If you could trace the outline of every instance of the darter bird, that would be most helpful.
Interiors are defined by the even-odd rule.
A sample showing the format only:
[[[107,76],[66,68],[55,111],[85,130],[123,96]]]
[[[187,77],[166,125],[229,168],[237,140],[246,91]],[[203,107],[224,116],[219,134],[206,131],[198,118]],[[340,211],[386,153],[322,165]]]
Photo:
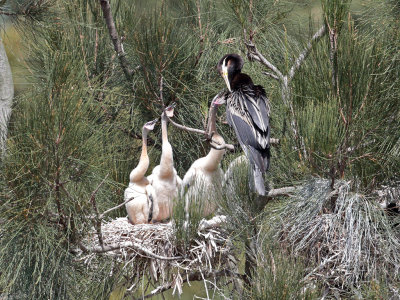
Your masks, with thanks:
[[[149,165],[149,159],[147,151],[147,138],[148,132],[153,130],[156,123],[157,123],[158,119],[145,123],[142,129],[142,150],[138,165],[132,170],[129,177],[130,181],[128,186],[125,190],[124,195],[124,200],[133,199],[125,204],[128,215],[128,219],[131,224],[140,224],[147,223],[151,220],[152,216],[151,217],[152,204],[153,190],[147,178],[144,176],[148,169]]]
[[[255,188],[258,194],[263,196],[266,194],[264,182],[264,174],[268,171],[270,160],[270,131],[269,118],[270,110],[269,103],[264,88],[259,85],[255,85],[249,76],[241,72],[244,62],[242,58],[236,54],[227,54],[221,58],[217,66],[219,72],[224,79],[230,93],[226,95],[227,100],[226,115],[228,124],[234,128],[237,138],[241,146],[252,166],[253,171]]]
[[[178,194],[178,190],[180,187],[182,180],[178,175],[174,167],[173,150],[171,145],[168,140],[168,134],[167,130],[168,122],[168,117],[173,117],[175,105],[171,105],[165,109],[161,116],[162,136],[162,150],[160,164],[154,168],[151,175],[147,177],[154,190],[155,195],[154,198],[153,221],[158,221],[160,222],[170,218],[173,206],[173,200]]]
[[[225,103],[225,98],[220,93],[212,100],[209,113],[208,126],[208,130],[212,135],[212,140],[219,146],[214,148],[212,141],[211,149],[207,155],[194,161],[184,176],[182,184],[182,192],[185,193],[185,209],[186,219],[188,221],[190,201],[202,201],[202,203],[196,203],[196,205],[201,207],[201,213],[203,216],[207,216],[214,212],[216,208],[215,198],[218,197],[218,192],[222,189],[217,185],[223,182],[224,174],[220,166],[220,163],[226,151],[223,147],[225,144],[224,139],[218,133],[216,127],[216,117],[218,107]],[[215,149],[221,147],[224,149]]]

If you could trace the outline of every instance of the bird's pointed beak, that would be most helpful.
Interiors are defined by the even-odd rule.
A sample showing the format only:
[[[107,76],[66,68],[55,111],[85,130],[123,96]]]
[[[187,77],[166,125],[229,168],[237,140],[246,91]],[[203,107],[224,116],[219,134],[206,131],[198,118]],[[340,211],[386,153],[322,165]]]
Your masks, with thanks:
[[[222,76],[224,79],[229,91],[231,92],[232,91],[230,85],[227,72],[223,72]]]
[[[232,91],[231,89],[229,80],[228,75],[228,70],[227,66],[222,65],[224,66],[222,66],[222,70],[221,74],[224,79],[229,91],[231,92]]]
[[[174,117],[174,110],[176,106],[176,103],[175,102],[173,103],[165,109],[165,113],[167,117],[168,116],[170,118]]]

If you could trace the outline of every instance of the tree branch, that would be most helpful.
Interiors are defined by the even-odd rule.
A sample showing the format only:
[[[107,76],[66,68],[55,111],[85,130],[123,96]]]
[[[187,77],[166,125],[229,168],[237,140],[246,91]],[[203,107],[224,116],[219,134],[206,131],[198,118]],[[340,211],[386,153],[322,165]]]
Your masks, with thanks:
[[[305,48],[298,57],[291,68],[288,75],[288,80],[290,81],[294,77],[295,73],[300,67],[309,54],[313,46],[313,44],[326,34],[326,25],[323,25],[313,36],[309,42],[307,44]]]
[[[123,206],[127,203],[133,200],[134,198],[132,197],[122,203],[105,211],[97,217],[100,219],[103,219],[106,214]]]
[[[272,73],[263,71],[262,74],[270,77],[274,79],[279,81],[280,79],[279,77]]]
[[[116,51],[118,57],[122,68],[126,78],[129,82],[131,81],[133,72],[129,67],[128,61],[127,61],[125,52],[124,52],[121,40],[118,35],[113,18],[109,1],[107,0],[100,0],[100,2],[106,24],[109,31],[109,34],[114,46],[114,50]]]
[[[145,255],[155,259],[172,261],[170,260],[178,260],[183,258],[185,258],[181,256],[173,257],[167,257],[158,255],[152,252],[138,243],[134,242],[125,242],[118,244],[116,243],[108,245],[102,246],[104,247],[99,246],[95,246],[90,248],[87,247],[81,243],[79,243],[79,246],[83,252],[90,253],[97,253],[99,254],[126,248],[132,248],[138,251],[139,252],[143,252]]]
[[[11,16],[17,16],[20,15],[14,12],[4,11],[6,10],[0,10],[0,15]]]
[[[177,123],[173,121],[168,117],[167,117],[170,123],[174,125],[176,127],[189,132],[198,133],[206,136],[207,139],[210,139],[209,134],[204,130],[197,129],[185,126]],[[222,147],[213,145],[210,146],[218,150],[227,149],[232,151],[234,150],[234,146],[230,144],[226,144]],[[217,145],[219,145],[219,143],[213,140],[212,141],[212,136],[211,138],[211,142]]]
[[[250,60],[254,59],[254,60],[258,61],[265,66],[275,73],[275,74],[279,79],[283,81],[284,76],[283,75],[275,65],[274,65],[270,62],[259,52],[257,48],[253,43],[254,42],[247,41],[249,42],[245,42],[245,44],[248,50],[248,56]]]
[[[296,187],[292,186],[290,187],[286,187],[275,189],[270,190],[266,196],[270,198],[272,198],[280,196],[287,196],[294,192],[296,189]]]

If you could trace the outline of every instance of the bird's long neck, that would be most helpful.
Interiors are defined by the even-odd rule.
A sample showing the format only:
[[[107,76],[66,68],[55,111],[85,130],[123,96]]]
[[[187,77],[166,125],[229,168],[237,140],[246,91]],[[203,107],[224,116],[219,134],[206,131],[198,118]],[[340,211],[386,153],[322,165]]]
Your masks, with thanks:
[[[204,167],[206,170],[213,171],[218,167],[222,159],[225,152],[225,149],[218,150],[211,147],[210,151],[206,157]],[[208,125],[208,129],[210,133],[214,132],[213,136],[212,138],[223,146],[224,142],[223,138],[217,133],[216,126],[216,122],[217,106],[216,106],[212,103],[210,108]]]
[[[162,116],[161,122],[162,128],[162,151],[160,163],[160,175],[163,177],[169,176],[173,174],[173,154],[172,147],[168,140],[168,135],[167,128],[168,122],[167,117],[164,112]]]
[[[212,103],[211,104],[209,114],[208,125],[207,123],[208,132],[210,133],[214,132],[215,134],[217,133],[216,128],[216,122],[217,106]]]
[[[148,131],[145,129],[143,129],[142,134],[142,149],[140,159],[138,164],[135,169],[132,170],[130,174],[130,182],[135,183],[139,182],[144,179],[144,176],[149,166],[149,158],[147,152],[147,135]]]

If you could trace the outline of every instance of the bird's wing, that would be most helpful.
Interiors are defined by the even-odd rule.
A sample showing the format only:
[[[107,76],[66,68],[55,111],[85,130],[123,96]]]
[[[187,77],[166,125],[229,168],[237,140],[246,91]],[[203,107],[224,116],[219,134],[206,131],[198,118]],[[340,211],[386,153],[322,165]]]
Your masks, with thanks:
[[[260,148],[259,144],[257,140],[255,131],[253,127],[237,115],[232,113],[227,109],[227,118],[228,122],[234,129],[239,142],[246,155],[250,160],[254,164],[261,170],[265,170],[264,162],[262,154],[258,151],[256,149]]]
[[[262,149],[265,149],[269,147],[270,130],[269,127],[269,112],[270,114],[269,102],[266,96],[264,89],[260,86],[253,86],[253,88],[245,90],[239,94],[246,110],[251,123],[253,124],[257,141]]]
[[[269,122],[269,108],[268,101],[261,87],[250,91],[238,91],[235,95],[231,95],[231,97],[239,97],[236,106],[227,106],[226,114],[228,123],[234,128],[238,140],[250,161],[258,167],[264,173],[268,168],[270,155],[269,146],[270,133]]]

